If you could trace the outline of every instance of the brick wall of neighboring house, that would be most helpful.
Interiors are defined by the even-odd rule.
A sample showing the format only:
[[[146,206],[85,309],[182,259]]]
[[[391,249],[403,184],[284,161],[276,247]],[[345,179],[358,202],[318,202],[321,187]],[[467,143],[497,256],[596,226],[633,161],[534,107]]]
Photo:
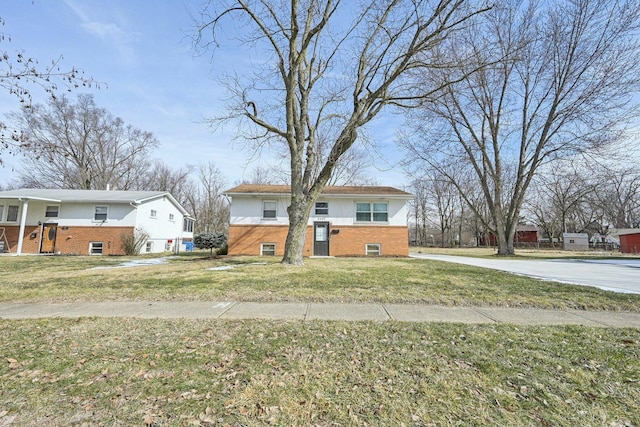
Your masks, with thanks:
[[[366,244],[380,244],[382,256],[408,256],[409,251],[408,242],[408,228],[404,226],[337,226],[330,229],[340,232],[330,235],[330,256],[366,256],[365,248]],[[276,243],[276,255],[280,256],[284,255],[284,249],[288,227],[273,225],[233,225],[229,226],[229,255],[260,255],[261,243]],[[308,226],[305,247],[303,254],[307,256],[313,255],[313,227]]]
[[[134,231],[134,227],[106,227],[102,226],[92,227],[86,227],[72,226],[66,227],[58,226],[54,251],[56,253],[66,254],[89,255],[90,246],[91,242],[103,242],[103,255],[125,255],[122,246],[121,236],[127,234],[131,235]],[[22,253],[40,253],[40,248],[42,226],[26,226],[23,243]],[[6,233],[9,243],[9,248],[5,248],[5,252],[16,252],[19,232],[19,226],[6,227]],[[36,237],[31,237],[32,233],[36,233]]]

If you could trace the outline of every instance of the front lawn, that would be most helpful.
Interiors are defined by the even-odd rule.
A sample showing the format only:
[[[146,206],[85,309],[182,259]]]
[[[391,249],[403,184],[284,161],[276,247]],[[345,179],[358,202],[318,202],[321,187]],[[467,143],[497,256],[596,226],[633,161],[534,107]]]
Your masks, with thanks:
[[[223,426],[285,425],[290,426],[445,426],[640,426],[640,347],[637,330],[578,327],[536,327],[385,322],[335,322],[101,319],[47,319],[41,320],[0,321],[2,363],[0,367],[0,425]]]
[[[453,305],[527,307],[640,311],[640,295],[618,294],[584,286],[573,286],[538,280],[487,269],[437,261],[399,258],[355,258],[307,259],[302,267],[282,266],[276,257],[227,257],[209,260],[202,252],[169,258],[166,264],[110,269],[129,259],[124,257],[88,257],[42,256],[0,257],[0,302],[55,302],[121,300],[181,300],[347,302],[407,303]]]

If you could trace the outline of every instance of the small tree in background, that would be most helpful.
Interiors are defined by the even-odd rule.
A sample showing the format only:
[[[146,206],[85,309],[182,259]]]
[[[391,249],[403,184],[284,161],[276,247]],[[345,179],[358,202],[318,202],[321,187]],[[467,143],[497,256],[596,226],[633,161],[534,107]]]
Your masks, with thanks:
[[[122,247],[126,255],[132,256],[135,255],[139,255],[143,246],[146,243],[150,236],[146,231],[140,228],[136,228],[133,234],[122,234],[121,237]]]
[[[226,246],[227,242],[227,237],[225,234],[217,232],[212,232],[210,233],[204,233],[198,234],[194,236],[194,244],[196,248],[201,249],[210,249],[211,252],[211,256],[213,256],[213,250],[216,249],[216,255],[218,254],[219,250]]]

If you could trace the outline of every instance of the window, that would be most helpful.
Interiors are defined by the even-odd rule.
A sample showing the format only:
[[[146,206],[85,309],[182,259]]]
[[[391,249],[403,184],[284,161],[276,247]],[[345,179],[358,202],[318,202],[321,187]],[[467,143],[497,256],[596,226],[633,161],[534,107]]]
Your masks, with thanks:
[[[55,206],[51,205],[53,206],[46,206],[45,211],[45,217],[48,218],[57,218],[59,214],[59,206]]]
[[[194,221],[193,219],[185,218],[183,221],[183,231],[186,232],[193,232],[194,225]]]
[[[152,209],[151,211],[150,209],[150,217],[152,218],[156,218],[157,216],[157,211]]]
[[[388,203],[356,203],[356,221],[361,222],[388,222]]]
[[[9,205],[8,208],[6,221],[9,222],[17,222],[18,218],[19,206],[15,206]]]
[[[261,252],[260,250],[261,255],[266,256],[275,256],[276,254],[276,244],[274,243],[262,243],[261,246]]]
[[[377,256],[381,255],[381,244],[366,244],[366,249],[365,247],[366,255],[369,256]]]
[[[95,206],[94,216],[94,220],[97,221],[105,221],[107,220],[108,210],[108,206]]]
[[[174,214],[169,214],[169,221],[173,221],[171,222],[175,221],[175,219]]]
[[[277,205],[275,201],[263,201],[263,215],[262,217],[266,219],[275,219],[276,217],[276,213]]]
[[[329,209],[328,202],[316,202],[315,207],[315,214],[318,215],[328,215],[329,213]]]
[[[3,220],[4,206],[4,205],[0,205],[0,222],[4,221]]]
[[[90,245],[90,255],[102,255],[103,253],[103,242],[91,242]]]
[[[387,222],[388,220],[388,210],[387,203],[373,203],[373,221],[378,222]]]
[[[152,252],[153,246],[153,242],[151,241],[147,241],[146,244],[146,252],[148,253]]]

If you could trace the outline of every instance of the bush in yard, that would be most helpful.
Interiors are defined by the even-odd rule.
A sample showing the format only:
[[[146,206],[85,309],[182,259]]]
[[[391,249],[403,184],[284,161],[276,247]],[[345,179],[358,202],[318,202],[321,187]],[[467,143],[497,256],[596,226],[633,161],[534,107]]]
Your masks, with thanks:
[[[204,233],[198,234],[194,236],[194,246],[199,249],[211,249],[211,255],[213,255],[213,250],[216,249],[216,254],[218,254],[219,250],[226,246],[227,242],[227,236],[223,233],[212,232],[214,233]]]
[[[122,247],[126,255],[132,256],[133,255],[139,255],[142,248],[150,236],[146,231],[140,228],[136,228],[133,234],[122,234],[121,237]]]

